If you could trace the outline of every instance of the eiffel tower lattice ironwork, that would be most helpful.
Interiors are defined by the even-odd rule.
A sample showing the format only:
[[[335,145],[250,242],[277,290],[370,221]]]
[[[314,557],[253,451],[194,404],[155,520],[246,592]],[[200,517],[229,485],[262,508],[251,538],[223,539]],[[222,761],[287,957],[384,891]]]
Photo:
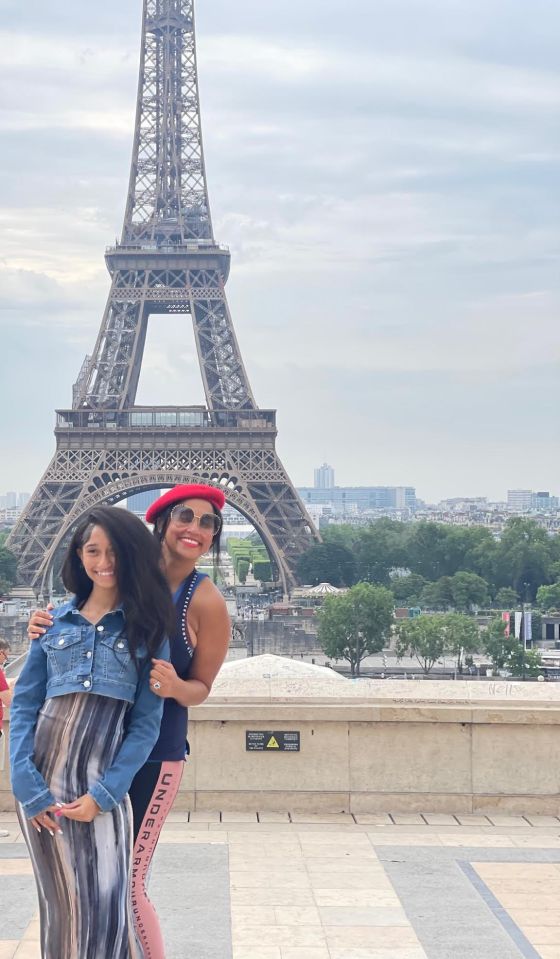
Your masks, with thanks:
[[[72,526],[91,508],[103,502],[115,503],[134,492],[193,481],[222,485],[228,501],[254,524],[268,549],[285,591],[295,584],[296,559],[318,536],[275,450],[275,411],[259,409],[254,402],[224,292],[230,265],[229,251],[215,242],[208,199],[201,131],[193,0],[144,0],[141,60],[131,174],[121,241],[105,252],[112,285],[94,352],[84,363],[74,388],[72,409],[57,411],[55,454],[8,542],[18,556],[20,580],[43,593],[56,553]],[[207,406],[142,408],[135,403],[149,316],[153,313],[191,314]]]

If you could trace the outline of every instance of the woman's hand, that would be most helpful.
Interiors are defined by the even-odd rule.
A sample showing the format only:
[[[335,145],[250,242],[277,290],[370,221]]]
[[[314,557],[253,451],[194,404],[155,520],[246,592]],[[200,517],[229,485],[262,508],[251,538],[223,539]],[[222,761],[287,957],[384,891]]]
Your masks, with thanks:
[[[178,685],[181,681],[178,676],[175,669],[170,662],[164,660],[154,659],[152,661],[153,666],[150,675],[150,688],[154,693],[161,698],[175,698],[178,689]]]
[[[92,822],[102,811],[90,794],[86,794],[73,802],[64,804],[58,811],[60,815],[73,820],[88,823]]]
[[[62,834],[62,830],[57,822],[52,817],[49,813],[60,814],[61,807],[60,804],[55,804],[50,806],[43,812],[31,818],[30,821],[34,828],[40,833],[44,827],[53,837],[57,834]]]
[[[31,615],[28,624],[27,631],[28,635],[31,640],[37,639],[44,634],[49,627],[53,625],[53,618],[50,614],[50,610],[54,609],[54,604],[48,604],[47,610],[35,610]]]

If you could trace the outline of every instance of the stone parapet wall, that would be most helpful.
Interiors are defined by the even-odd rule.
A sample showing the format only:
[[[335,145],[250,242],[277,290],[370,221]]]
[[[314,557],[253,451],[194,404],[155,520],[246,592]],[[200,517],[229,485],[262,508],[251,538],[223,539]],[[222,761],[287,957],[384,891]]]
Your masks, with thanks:
[[[560,814],[560,688],[552,684],[509,683],[349,681],[318,667],[291,663],[283,669],[288,661],[266,656],[230,664],[224,669],[208,702],[191,710],[189,733],[191,752],[177,804],[178,809],[262,810],[371,813],[420,811]],[[300,733],[301,752],[246,752],[246,731],[296,731]],[[9,808],[11,801],[7,772],[0,773],[0,807]],[[250,673],[260,667],[261,676]]]

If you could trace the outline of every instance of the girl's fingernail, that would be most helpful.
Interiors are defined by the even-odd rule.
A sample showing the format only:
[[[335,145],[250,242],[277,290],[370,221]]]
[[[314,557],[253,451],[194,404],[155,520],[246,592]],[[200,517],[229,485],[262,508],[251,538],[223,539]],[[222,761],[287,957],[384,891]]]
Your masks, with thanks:
[[[63,816],[61,811],[57,811],[53,814],[57,817]]]
[[[56,802],[55,804],[59,809],[63,808],[63,804],[59,802]]]
[[[52,838],[55,835],[54,831],[53,831],[49,829],[50,830],[48,830]]]
[[[35,827],[38,832],[41,833],[41,827],[39,826],[37,826]]]

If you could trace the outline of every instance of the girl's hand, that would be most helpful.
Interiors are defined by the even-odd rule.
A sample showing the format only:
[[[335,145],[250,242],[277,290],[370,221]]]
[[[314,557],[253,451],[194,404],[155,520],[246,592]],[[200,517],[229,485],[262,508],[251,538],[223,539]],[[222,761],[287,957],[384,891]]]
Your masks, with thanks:
[[[58,810],[59,814],[73,820],[88,823],[92,822],[102,811],[90,794],[86,794],[71,803],[66,803]]]
[[[50,614],[50,610],[54,609],[53,603],[48,605],[46,610],[35,610],[30,617],[28,624],[27,631],[28,635],[31,640],[37,639],[46,632],[46,631],[53,623],[53,619]]]
[[[180,681],[175,669],[172,664],[165,660],[153,659],[152,661],[153,667],[150,674],[150,688],[155,694],[161,698],[175,698],[177,690],[177,685]]]
[[[62,830],[57,822],[52,817],[49,813],[60,814],[61,805],[57,804],[48,807],[45,811],[30,819],[30,821],[34,828],[40,833],[45,828],[53,837],[57,834],[62,834]]]

